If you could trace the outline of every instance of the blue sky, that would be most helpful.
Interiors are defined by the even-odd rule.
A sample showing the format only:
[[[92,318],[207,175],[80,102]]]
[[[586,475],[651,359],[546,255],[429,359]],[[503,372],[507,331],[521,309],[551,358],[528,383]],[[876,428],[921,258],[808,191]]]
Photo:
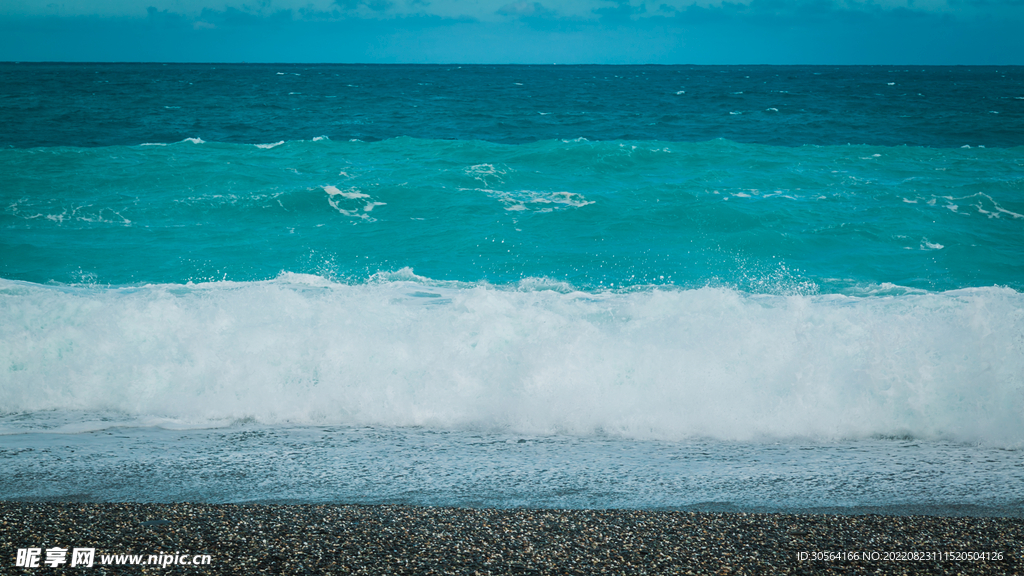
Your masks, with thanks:
[[[0,6],[0,61],[71,61],[439,63],[878,64],[1024,64],[1024,0],[521,0],[4,0]]]

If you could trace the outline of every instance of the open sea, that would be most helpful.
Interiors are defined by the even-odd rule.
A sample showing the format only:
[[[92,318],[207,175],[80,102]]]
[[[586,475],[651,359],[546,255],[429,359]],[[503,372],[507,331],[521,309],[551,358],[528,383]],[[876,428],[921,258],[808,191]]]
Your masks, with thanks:
[[[464,66],[59,64],[0,63],[0,498],[10,500],[398,503],[459,506],[1024,515],[1024,67]]]

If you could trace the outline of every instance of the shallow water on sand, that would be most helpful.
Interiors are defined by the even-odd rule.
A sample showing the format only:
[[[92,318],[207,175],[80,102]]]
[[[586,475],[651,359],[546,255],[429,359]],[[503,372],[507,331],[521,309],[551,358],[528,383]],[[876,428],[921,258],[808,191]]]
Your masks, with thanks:
[[[882,438],[854,441],[725,442],[705,439],[686,442],[639,441],[597,437],[537,436],[430,430],[421,428],[241,426],[216,429],[114,428],[77,433],[37,432],[2,436],[0,490],[6,499],[171,502],[397,503],[473,507],[618,508],[718,511],[813,512],[1024,516],[1024,467],[1018,451],[945,442]]]

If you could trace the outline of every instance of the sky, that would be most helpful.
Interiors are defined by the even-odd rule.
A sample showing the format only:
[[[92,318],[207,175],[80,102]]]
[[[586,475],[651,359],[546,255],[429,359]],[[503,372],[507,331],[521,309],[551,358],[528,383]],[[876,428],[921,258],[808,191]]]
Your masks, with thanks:
[[[1024,0],[373,0],[0,0],[0,61],[259,62],[343,63],[642,64],[875,64],[990,65],[1024,64]]]

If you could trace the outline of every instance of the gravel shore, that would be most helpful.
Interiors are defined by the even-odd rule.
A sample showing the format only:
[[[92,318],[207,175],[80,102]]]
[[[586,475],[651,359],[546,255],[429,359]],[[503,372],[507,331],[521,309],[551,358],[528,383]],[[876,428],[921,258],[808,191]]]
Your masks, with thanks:
[[[396,506],[319,505],[247,505],[0,502],[0,574],[61,573],[88,574],[534,574],[1019,574],[1024,568],[1024,518],[807,515],[600,510],[467,509]],[[18,549],[40,548],[38,568],[16,567]],[[93,567],[70,566],[74,548],[95,548]],[[64,563],[49,568],[45,563],[48,548],[68,549]],[[144,565],[114,565],[118,555],[126,563],[136,554]],[[209,565],[182,565],[204,555],[210,555]],[[146,565],[150,555],[162,555],[156,561],[167,566]]]

